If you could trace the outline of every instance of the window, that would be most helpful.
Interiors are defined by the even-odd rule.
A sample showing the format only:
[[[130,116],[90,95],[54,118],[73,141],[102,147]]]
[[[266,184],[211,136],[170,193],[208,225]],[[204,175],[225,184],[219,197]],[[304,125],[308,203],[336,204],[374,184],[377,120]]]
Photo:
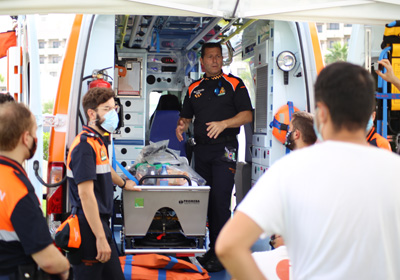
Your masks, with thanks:
[[[317,29],[318,33],[322,33],[323,31],[323,26],[319,24],[318,26],[317,24]]]
[[[40,56],[40,64],[44,64],[45,62],[45,57],[44,56]]]
[[[57,56],[53,56],[51,60],[53,64],[55,64],[59,63],[61,59],[59,59],[61,58]]]
[[[48,73],[50,74],[49,75],[53,77],[57,77],[57,72],[53,71]]]
[[[60,42],[58,41],[53,41],[52,46],[53,44],[53,48],[59,48],[60,46]]]
[[[329,48],[333,48],[333,46],[335,43],[335,41],[334,40],[330,40],[329,43]]]
[[[45,42],[43,41],[39,41],[39,49],[44,49],[45,47]]]
[[[327,29],[330,30],[339,30],[339,23],[329,23]]]
[[[352,27],[352,24],[344,24],[344,27]]]

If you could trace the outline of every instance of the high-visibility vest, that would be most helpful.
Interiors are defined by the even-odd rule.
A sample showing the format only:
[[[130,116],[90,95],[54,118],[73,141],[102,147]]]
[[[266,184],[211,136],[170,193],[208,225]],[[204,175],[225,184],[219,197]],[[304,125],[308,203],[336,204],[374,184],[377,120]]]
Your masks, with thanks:
[[[177,259],[173,257],[155,254],[129,255],[120,257],[121,266],[126,280],[209,280],[210,277],[205,269],[199,266],[183,260]]]

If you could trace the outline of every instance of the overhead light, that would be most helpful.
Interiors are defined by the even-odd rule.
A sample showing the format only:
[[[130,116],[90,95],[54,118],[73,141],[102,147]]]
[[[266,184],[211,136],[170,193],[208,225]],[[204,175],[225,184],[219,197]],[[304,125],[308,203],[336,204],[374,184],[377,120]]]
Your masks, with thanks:
[[[282,51],[278,56],[276,61],[277,63],[278,68],[284,72],[284,84],[287,85],[288,83],[288,72],[292,70],[295,66],[296,62],[296,58],[294,54],[292,52],[288,51]]]

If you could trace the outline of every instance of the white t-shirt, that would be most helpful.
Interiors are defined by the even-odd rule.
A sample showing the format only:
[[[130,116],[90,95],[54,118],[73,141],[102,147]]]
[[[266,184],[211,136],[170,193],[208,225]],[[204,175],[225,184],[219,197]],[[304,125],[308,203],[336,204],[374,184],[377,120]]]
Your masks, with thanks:
[[[252,255],[257,265],[267,280],[289,280],[289,273],[290,267],[288,255],[287,251],[286,246],[281,246],[271,251],[254,252]]]
[[[293,279],[342,279],[375,279],[400,279],[400,157],[393,153],[377,148],[336,141],[326,141],[294,152],[278,161],[263,175],[238,207],[238,210],[246,214],[260,226],[268,235],[281,234],[287,247],[292,266]]]

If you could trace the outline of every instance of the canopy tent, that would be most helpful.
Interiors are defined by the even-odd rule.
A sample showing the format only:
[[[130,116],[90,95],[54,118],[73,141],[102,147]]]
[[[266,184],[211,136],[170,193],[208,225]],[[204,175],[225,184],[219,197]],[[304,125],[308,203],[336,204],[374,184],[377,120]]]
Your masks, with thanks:
[[[400,13],[400,0],[278,0],[205,0],[201,1],[197,0],[83,0],[0,0],[0,14],[5,15],[63,13],[112,14],[157,15],[180,16],[209,16],[227,18],[246,18],[269,19],[292,21],[335,22],[370,24],[382,25],[398,18]]]

